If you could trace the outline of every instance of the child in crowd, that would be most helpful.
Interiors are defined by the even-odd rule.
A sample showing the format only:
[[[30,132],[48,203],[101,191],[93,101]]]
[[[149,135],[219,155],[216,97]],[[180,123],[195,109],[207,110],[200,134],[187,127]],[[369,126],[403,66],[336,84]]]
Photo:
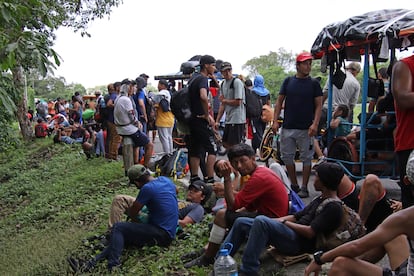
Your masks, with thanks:
[[[341,104],[336,107],[331,120],[330,124],[330,128],[335,130],[335,137],[347,136],[350,132],[351,130],[351,126],[348,122],[349,110],[348,106],[343,104]]]

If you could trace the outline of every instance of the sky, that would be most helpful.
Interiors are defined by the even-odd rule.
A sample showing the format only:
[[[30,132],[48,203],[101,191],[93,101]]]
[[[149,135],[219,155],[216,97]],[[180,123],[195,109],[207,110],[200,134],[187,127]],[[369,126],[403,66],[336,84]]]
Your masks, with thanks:
[[[147,1],[125,0],[123,4],[114,8],[109,17],[92,22],[88,29],[91,37],[83,37],[69,29],[58,29],[54,49],[62,59],[62,63],[55,71],[55,75],[64,77],[67,83],[80,83],[86,88],[104,85],[127,78],[134,79],[143,72],[150,76],[149,83],[156,86],[155,75],[167,75],[179,72],[181,64],[195,55],[208,54],[232,64],[234,73],[247,73],[242,71],[242,65],[252,58],[276,52],[281,48],[296,55],[304,50],[309,51],[319,32],[328,24],[345,20],[351,17],[375,10],[388,9],[414,9],[414,2],[405,0],[349,0],[345,1],[329,0],[298,1],[246,0],[211,0],[207,1],[187,0],[151,0]]]

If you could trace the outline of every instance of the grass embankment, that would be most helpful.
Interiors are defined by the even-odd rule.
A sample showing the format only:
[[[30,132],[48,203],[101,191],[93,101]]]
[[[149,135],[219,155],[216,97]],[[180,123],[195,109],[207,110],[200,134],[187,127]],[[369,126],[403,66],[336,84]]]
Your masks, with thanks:
[[[0,156],[0,275],[61,275],[73,273],[65,259],[71,255],[89,258],[100,251],[87,246],[82,240],[96,234],[101,234],[106,231],[109,209],[113,196],[122,193],[136,195],[138,189],[128,186],[121,162],[108,162],[101,158],[87,160],[80,147],[61,144],[55,145],[51,139],[37,140],[18,150]],[[207,225],[211,218],[206,218],[203,223],[185,230],[189,233],[188,239],[176,240],[168,249],[156,247],[124,251],[122,259],[123,265],[119,273],[127,275],[206,275],[212,268],[185,270],[180,259],[183,254],[199,248],[206,243],[208,235]],[[94,270],[94,274],[107,274],[105,261]],[[184,196],[183,188],[179,184],[180,198]]]

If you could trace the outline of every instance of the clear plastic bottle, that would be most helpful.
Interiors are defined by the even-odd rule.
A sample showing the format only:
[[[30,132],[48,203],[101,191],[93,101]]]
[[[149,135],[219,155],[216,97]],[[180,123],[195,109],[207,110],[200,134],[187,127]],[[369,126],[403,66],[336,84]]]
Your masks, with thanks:
[[[237,276],[238,274],[236,261],[229,255],[229,249],[225,248],[221,248],[219,252],[219,256],[216,260],[214,264],[214,276]],[[232,244],[227,243],[223,246],[230,245],[232,248]]]

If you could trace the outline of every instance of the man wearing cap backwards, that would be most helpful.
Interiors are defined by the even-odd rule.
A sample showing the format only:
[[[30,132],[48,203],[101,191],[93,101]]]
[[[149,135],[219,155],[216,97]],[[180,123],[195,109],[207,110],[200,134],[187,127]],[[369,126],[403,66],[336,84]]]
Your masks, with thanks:
[[[188,149],[191,177],[190,182],[199,179],[198,175],[200,164],[200,156],[207,153],[207,157],[206,166],[208,182],[214,183],[214,163],[216,159],[217,146],[214,139],[214,133],[212,128],[216,125],[214,119],[210,116],[208,107],[209,103],[208,95],[209,93],[208,78],[214,78],[214,73],[216,69],[216,62],[215,58],[209,55],[203,55],[200,59],[200,73],[193,75],[190,81],[191,83],[189,90],[192,116],[189,122],[190,133]]]
[[[395,103],[395,113],[397,121],[397,126],[395,132],[394,144],[399,163],[400,181],[402,203],[404,208],[414,205],[414,197],[409,189],[406,185],[402,185],[406,170],[405,167],[410,153],[414,148],[414,130],[413,126],[414,118],[414,54],[396,63],[393,68],[391,85]]]
[[[131,245],[140,247],[157,245],[162,246],[168,246],[175,237],[178,218],[178,206],[176,194],[176,187],[170,179],[162,176],[157,178],[152,177],[146,168],[139,164],[129,168],[127,174],[131,184],[135,184],[140,191],[132,206],[128,212],[130,217],[134,220],[145,205],[149,211],[148,223],[122,222],[115,223],[112,228],[109,244],[103,251],[93,259],[88,262],[86,270],[89,270],[95,266],[97,262],[104,258],[108,258],[108,268],[110,271],[115,267],[120,265],[120,258],[124,245]]]
[[[186,198],[186,201],[179,201],[178,204],[179,211],[178,216],[179,216],[178,225],[182,227],[192,224],[201,222],[204,216],[204,209],[202,205],[208,200],[211,194],[212,190],[207,184],[200,180],[198,180],[189,185]],[[129,215],[130,210],[133,206],[136,198],[128,195],[116,195],[113,200],[111,205],[108,226],[110,230],[115,223],[122,221],[125,214]],[[140,222],[140,216],[131,218],[133,221]]]
[[[318,275],[323,264],[329,262],[333,262],[328,275],[380,275],[388,276],[395,275],[414,275],[414,207],[412,206],[395,213],[390,216],[372,232],[359,239],[344,244],[327,252],[319,251],[314,254],[314,260],[305,268],[305,276],[310,275]],[[357,257],[367,252],[373,248],[389,245],[393,246],[393,241],[402,235],[407,236],[410,247],[410,254],[407,262],[390,268],[382,268],[374,264],[362,260]],[[413,196],[414,192],[414,152],[411,153],[406,164],[406,174],[403,180],[409,191]],[[395,252],[397,255],[402,248],[395,248]]]
[[[224,81],[221,86],[220,105],[216,121],[216,125],[218,128],[221,118],[225,112],[226,113],[224,134],[222,138],[224,147],[227,149],[232,146],[241,143],[245,135],[246,114],[245,103],[244,105],[245,99],[244,83],[238,78],[234,78],[232,72],[232,65],[228,62],[223,62],[221,65],[220,71],[224,79]]]
[[[318,125],[320,120],[322,104],[322,91],[318,81],[310,77],[312,61],[312,54],[305,52],[298,55],[296,59],[296,75],[292,77],[287,77],[282,84],[275,106],[274,117],[272,128],[274,133],[277,133],[280,127],[277,119],[280,115],[284,104],[284,116],[280,139],[280,143],[281,157],[286,166],[292,185],[292,189],[296,191],[300,197],[308,197],[309,193],[307,187],[311,170],[311,161],[314,155],[313,140],[318,131]],[[303,164],[303,182],[300,191],[297,181],[294,159],[297,147],[300,152],[300,159]]]

